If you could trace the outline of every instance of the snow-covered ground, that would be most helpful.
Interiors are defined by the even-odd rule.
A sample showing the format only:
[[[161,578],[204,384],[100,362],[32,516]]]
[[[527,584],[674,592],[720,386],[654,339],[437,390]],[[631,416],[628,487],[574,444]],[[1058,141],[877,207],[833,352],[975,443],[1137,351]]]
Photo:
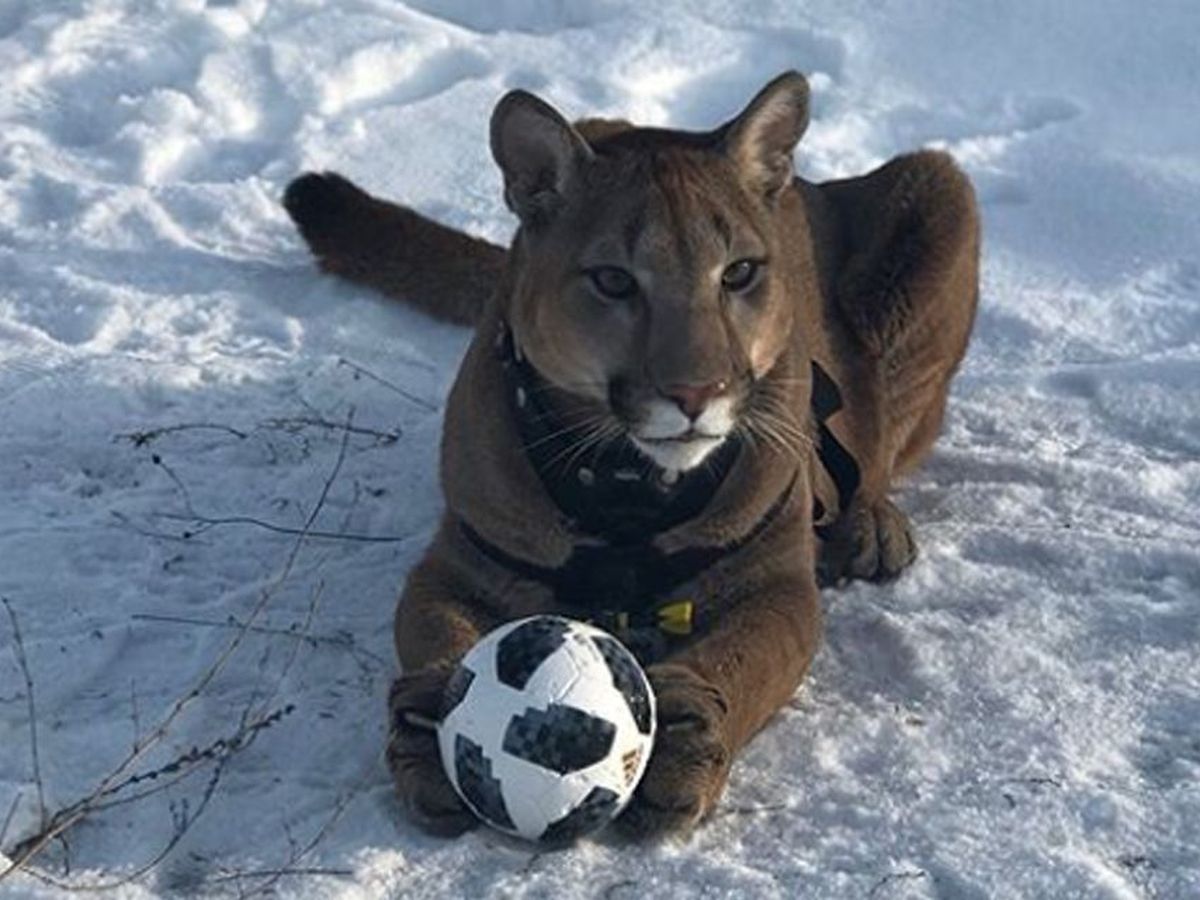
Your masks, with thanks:
[[[442,0],[0,0],[0,589],[22,632],[0,608],[0,843],[7,852],[40,821],[21,648],[34,689],[42,793],[51,814],[89,795],[141,743],[142,755],[116,777],[153,771],[198,747],[199,763],[128,785],[41,854],[41,871],[66,885],[112,885],[127,897],[267,890],[302,897],[1200,897],[1200,6],[1191,1],[1012,3],[725,0]],[[501,240],[511,229],[484,141],[490,105],[510,86],[534,88],[570,114],[617,113],[645,122],[707,127],[729,116],[769,77],[792,66],[812,74],[816,115],[796,162],[811,177],[850,175],[920,144],[948,147],[975,178],[985,214],[984,290],[977,332],[935,457],[899,496],[917,524],[923,555],[892,587],[855,586],[826,596],[828,637],[805,687],[740,760],[718,817],[689,842],[630,848],[605,838],[542,856],[483,831],[449,843],[423,836],[398,817],[381,759],[393,599],[439,514],[434,462],[442,405],[467,334],[317,274],[277,200],[299,170],[328,167],[456,225]],[[3,896],[58,896],[64,888],[20,874],[0,882]],[[192,695],[157,741],[145,743],[175,703]]]

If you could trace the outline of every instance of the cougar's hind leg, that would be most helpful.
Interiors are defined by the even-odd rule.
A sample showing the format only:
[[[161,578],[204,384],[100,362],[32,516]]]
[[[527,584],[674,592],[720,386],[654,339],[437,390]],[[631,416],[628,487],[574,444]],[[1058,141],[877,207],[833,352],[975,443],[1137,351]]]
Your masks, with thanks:
[[[947,153],[923,151],[900,157],[862,177],[822,186],[839,211],[851,250],[836,283],[837,302],[845,320],[868,353],[883,361],[891,356],[898,364],[927,366],[936,361],[953,369],[962,357],[973,319],[978,285],[979,221],[971,184]]]
[[[876,473],[874,493],[862,492],[827,530],[822,545],[820,576],[826,583],[848,578],[886,580],[894,577],[916,558],[916,546],[907,517],[885,495],[894,478],[914,468],[928,453],[940,430],[951,379],[966,351],[978,295],[978,218],[971,184],[946,154],[925,151],[899,158],[864,177],[826,185],[827,194],[838,208],[852,250],[836,283],[836,300],[843,318],[876,375],[878,425],[876,446],[860,449],[860,465]]]

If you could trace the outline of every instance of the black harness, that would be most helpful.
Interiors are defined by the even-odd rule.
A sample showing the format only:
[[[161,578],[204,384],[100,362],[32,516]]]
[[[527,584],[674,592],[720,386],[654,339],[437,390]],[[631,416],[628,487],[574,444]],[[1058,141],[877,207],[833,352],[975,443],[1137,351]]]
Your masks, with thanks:
[[[812,391],[810,405],[813,418],[817,426],[818,437],[817,448],[818,459],[834,483],[838,497],[838,512],[846,510],[860,484],[861,478],[859,467],[853,457],[837,439],[828,427],[827,420],[843,408],[841,393],[835,383],[825,370],[814,360],[812,364]],[[823,520],[827,512],[818,497],[814,496],[813,522],[817,523]],[[816,531],[824,538],[828,525],[818,525]]]
[[[749,532],[731,543],[715,547],[697,547],[666,553],[648,542],[621,544],[578,544],[565,564],[557,568],[544,567],[516,557],[487,541],[465,522],[460,523],[463,534],[476,549],[493,561],[523,578],[540,583],[552,590],[556,603],[578,610],[586,618],[614,630],[654,627],[673,633],[689,634],[692,626],[692,610],[675,607],[665,615],[656,602],[727,555],[747,545],[769,528],[790,499],[797,475],[789,483],[765,515]]]
[[[679,600],[662,606],[662,599],[725,557],[750,544],[774,523],[792,496],[799,473],[795,474],[758,523],[739,539],[717,547],[693,547],[667,554],[652,544],[653,537],[698,515],[720,487],[743,451],[743,441],[736,434],[724,441],[705,464],[673,477],[653,464],[625,436],[598,444],[581,453],[576,451],[581,429],[564,428],[562,420],[547,408],[544,399],[548,386],[537,371],[518,352],[506,327],[496,343],[519,434],[531,463],[552,500],[577,529],[595,540],[578,544],[564,565],[552,569],[515,556],[494,545],[460,518],[461,533],[486,558],[521,577],[550,588],[557,603],[635,643],[641,631],[689,634],[693,627],[691,602]],[[814,362],[812,409],[819,426],[818,455],[836,483],[843,509],[860,482],[857,465],[824,424],[826,419],[843,407],[839,390],[823,369]]]

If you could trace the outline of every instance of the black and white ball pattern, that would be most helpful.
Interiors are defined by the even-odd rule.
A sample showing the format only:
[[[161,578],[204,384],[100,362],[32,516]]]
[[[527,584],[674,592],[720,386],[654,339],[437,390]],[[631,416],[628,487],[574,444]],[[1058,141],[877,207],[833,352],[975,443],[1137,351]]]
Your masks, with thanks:
[[[654,693],[639,663],[617,639],[595,627],[556,616],[537,616],[506,624],[485,636],[469,651],[448,683],[439,732],[440,751],[448,776],[461,797],[485,822],[512,834],[546,843],[565,844],[608,823],[624,807],[645,770],[655,733]]]

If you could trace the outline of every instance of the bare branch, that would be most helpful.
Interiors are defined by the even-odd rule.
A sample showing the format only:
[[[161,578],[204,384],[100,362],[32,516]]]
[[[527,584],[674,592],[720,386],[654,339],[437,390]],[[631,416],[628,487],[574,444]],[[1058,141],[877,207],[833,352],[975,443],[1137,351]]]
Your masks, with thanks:
[[[132,871],[112,881],[89,884],[72,883],[26,866],[25,871],[37,878],[65,891],[78,892],[99,892],[112,890],[130,883],[154,869],[175,849],[206,809],[214,796],[226,766],[236,753],[251,745],[260,732],[270,727],[292,712],[294,708],[288,705],[262,718],[241,726],[232,736],[217,739],[204,748],[194,747],[170,762],[153,770],[131,776],[109,790],[109,795],[115,794],[129,786],[155,780],[166,775],[175,774],[169,784],[176,784],[208,762],[216,762],[194,811],[186,800],[171,806],[173,825],[171,837],[150,859]],[[134,798],[123,798],[108,803],[98,802],[91,806],[90,813],[130,801]],[[155,793],[170,785],[162,785],[140,793],[139,798]],[[19,858],[24,852],[24,845],[18,845],[15,851]]]
[[[249,745],[259,733],[293,712],[295,707],[288,705],[255,720],[240,725],[233,735],[216,739],[204,748],[193,747],[171,761],[155,769],[130,776],[108,790],[106,796],[112,796],[133,785],[156,780],[162,776],[190,770],[207,761],[220,760]]]
[[[1048,786],[1058,788],[1063,786],[1061,779],[1049,776],[1034,776],[1030,777],[1015,777],[1002,779],[997,783],[1004,784],[1021,784],[1031,786]]]
[[[130,697],[131,719],[133,727],[133,745],[135,748],[142,732],[140,712],[137,695],[136,682],[132,677],[130,680]]]
[[[343,430],[347,426],[316,416],[267,419],[262,427],[296,433],[306,427],[313,427],[331,430]],[[380,445],[387,445],[394,444],[402,435],[401,429],[397,428],[391,431],[382,431],[362,426],[355,426],[347,430],[354,434],[371,437]]]
[[[894,881],[921,879],[927,877],[927,873],[922,870],[911,870],[888,874],[878,881],[870,890],[868,897],[874,897],[885,887],[890,883]]]
[[[351,369],[357,374],[365,377],[389,389],[413,403],[429,411],[434,412],[438,411],[438,406],[412,394],[396,385],[392,382],[380,376],[360,365],[343,357],[338,357],[338,366],[345,366]]]
[[[250,437],[247,433],[223,424],[222,423],[183,423],[127,433],[120,433],[114,436],[113,441],[127,440],[136,447],[143,447],[164,435],[193,430],[208,430],[224,432],[242,440]]]
[[[286,535],[303,536],[310,539],[333,540],[368,543],[400,543],[411,539],[413,535],[374,535],[340,532],[331,532],[280,525],[249,516],[210,517],[200,514],[185,515],[168,513],[160,513],[156,517],[171,521],[192,522],[203,530],[216,526],[247,525]],[[185,532],[176,538],[187,540],[197,532]]]
[[[345,877],[350,877],[354,875],[354,871],[350,869],[338,868],[306,867],[283,867],[276,869],[240,870],[227,874],[205,879],[206,884],[217,884],[249,878],[264,877],[269,877],[276,881],[284,877],[293,877],[311,875]]]
[[[193,512],[193,507],[190,494],[185,484],[170,465],[169,467],[159,453],[153,453],[151,458],[154,465],[162,469],[177,488],[182,496],[185,508],[189,512]]]
[[[225,667],[242,644],[276,592],[290,576],[309,531],[319,515],[345,462],[350,432],[345,431],[335,462],[306,520],[304,528],[297,536],[278,576],[260,592],[259,598],[241,629],[237,631],[209,667],[186,693],[174,702],[164,717],[143,740],[139,740],[122,761],[86,796],[60,810],[45,823],[39,833],[23,842],[7,869],[0,871],[0,882],[22,868],[50,842],[86,818],[101,800],[136,782],[137,776],[128,775],[131,768],[153,747],[163,740],[183,712],[200,696]],[[347,414],[347,429],[353,424],[354,407]]]
[[[0,825],[0,847],[3,846],[8,834],[8,830],[14,817],[22,796],[19,790],[14,796],[2,825]]]
[[[184,801],[179,807],[172,803],[170,807],[173,821],[171,838],[151,859],[133,871],[113,881],[91,884],[77,884],[52,876],[45,872],[26,867],[25,871],[39,880],[68,892],[89,893],[110,891],[126,885],[138,879],[159,865],[174,849],[206,809],[219,783],[226,760],[221,760],[214,769],[194,813],[189,815],[190,805]]]
[[[16,613],[7,597],[0,597],[0,602],[5,608],[10,619],[14,637],[14,655],[24,678],[29,721],[32,766],[37,795],[38,807],[39,827],[45,827],[47,815],[44,792],[44,785],[41,771],[38,738],[36,705],[33,681],[30,672],[25,646]]]
[[[339,799],[331,813],[310,840],[301,847],[293,849],[287,862],[278,870],[274,872],[260,883],[241,895],[245,897],[268,893],[280,879],[283,873],[294,867],[315,850],[341,818],[350,804],[364,788],[372,776],[370,770],[355,784],[351,791]]]
[[[135,523],[121,512],[113,510],[109,514],[119,522],[121,526],[146,537],[179,542],[188,542],[194,535],[186,532],[182,534],[162,531],[154,531],[143,527]]]
[[[347,414],[346,422],[334,467],[325,481],[318,498],[304,526],[306,532],[311,529],[324,504],[333,485],[339,475],[346,458],[355,409],[352,405]]]
[[[363,656],[382,666],[389,663],[372,651],[358,645],[350,634],[339,634],[333,635],[305,633],[290,629],[261,626],[254,626],[247,628],[250,632],[290,638],[298,642],[306,642],[316,645],[325,645],[342,649],[356,656]],[[132,614],[130,618],[134,620],[225,629],[241,629],[247,627],[244,622],[233,617],[225,622],[200,618],[142,613]]]

